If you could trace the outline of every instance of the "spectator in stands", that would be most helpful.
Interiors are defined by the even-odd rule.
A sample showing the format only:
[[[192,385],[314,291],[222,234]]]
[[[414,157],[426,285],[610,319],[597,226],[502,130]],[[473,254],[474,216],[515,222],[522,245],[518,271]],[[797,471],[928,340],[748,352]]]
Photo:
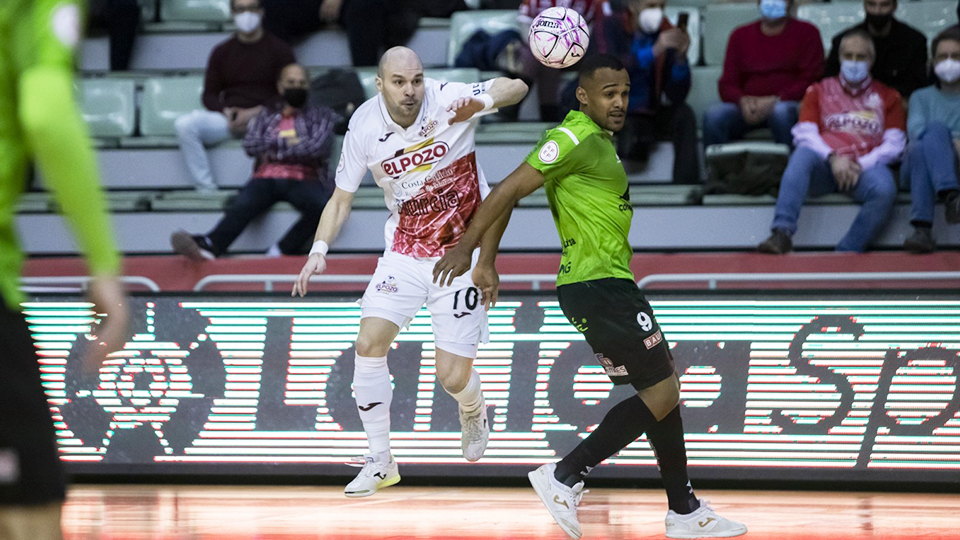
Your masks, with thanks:
[[[939,198],[944,201],[946,222],[953,224],[960,223],[960,186],[957,175],[957,157],[960,150],[960,30],[953,27],[934,38],[931,53],[937,84],[917,91],[910,97],[909,116],[907,126],[911,144],[905,164],[910,176],[912,203],[911,223],[915,231],[905,240],[904,249],[914,253],[932,252],[936,246],[932,234],[935,201]]]
[[[867,31],[874,41],[877,55],[871,75],[874,79],[898,91],[905,99],[909,98],[912,92],[929,84],[927,69],[927,49],[926,38],[922,33],[893,17],[898,5],[897,0],[864,0],[864,8],[867,16],[863,22],[843,31],[833,38],[831,50],[826,65],[826,77],[835,77],[840,71],[839,44],[843,36],[852,31],[858,30]]]
[[[420,15],[415,0],[261,0],[268,15],[265,20],[266,29],[287,42],[297,41],[332,24],[338,24],[346,30],[353,66],[376,66],[382,52],[391,47],[405,44],[412,36],[418,27]]]
[[[663,16],[666,0],[628,0],[623,8],[603,19],[599,52],[613,55],[619,58],[628,71],[631,83],[627,118],[617,138],[617,151],[621,158],[646,162],[659,136],[670,136],[674,146],[673,182],[687,184],[700,183],[696,119],[692,109],[685,101],[691,87],[691,71],[686,57],[691,40],[684,29],[676,28]]]
[[[323,209],[333,191],[333,181],[328,175],[328,165],[334,133],[334,126],[341,118],[331,110],[307,105],[309,82],[307,71],[299,65],[292,64],[284,68],[277,84],[281,97],[267,104],[252,122],[243,142],[244,150],[256,160],[252,178],[241,190],[216,227],[206,235],[191,235],[184,231],[175,232],[170,238],[174,251],[195,260],[210,260],[223,254],[249,223],[279,201],[289,202],[300,211],[301,217],[280,241],[268,250],[267,255],[299,254],[316,229]]]
[[[106,30],[109,37],[109,62],[111,71],[125,71],[129,70],[135,40],[141,17],[141,9],[137,0],[91,0],[89,4],[89,21],[92,29]]]
[[[772,226],[773,234],[758,247],[761,252],[779,254],[792,251],[791,237],[797,229],[797,222],[804,198],[837,191],[848,193],[863,205],[849,230],[836,247],[838,251],[863,252],[888,219],[896,199],[897,188],[889,165],[898,159],[905,146],[905,115],[901,96],[894,90],[871,78],[870,71],[876,54],[869,34],[862,29],[844,35],[839,45],[841,65],[841,76],[826,79],[810,87],[804,96],[798,124],[793,128],[797,148],[791,157],[782,179]]]
[[[821,78],[823,70],[824,54],[821,37],[817,28],[808,22],[798,20],[791,16],[793,0],[759,0],[761,20],[735,29],[729,38],[722,75],[718,82],[719,94],[723,103],[712,106],[704,115],[704,147],[742,138],[750,130],[766,127],[772,130],[774,142],[790,145],[793,141],[791,130],[797,120],[800,100],[809,86]]]
[[[234,36],[217,46],[211,53],[206,71],[202,101],[207,110],[196,110],[177,119],[175,123],[181,150],[193,181],[200,191],[209,191],[217,189],[204,145],[220,143],[232,136],[243,137],[249,122],[261,112],[263,103],[277,96],[276,81],[283,67],[296,61],[292,50],[286,43],[262,29],[263,10],[258,0],[232,0],[231,7],[238,30]]]

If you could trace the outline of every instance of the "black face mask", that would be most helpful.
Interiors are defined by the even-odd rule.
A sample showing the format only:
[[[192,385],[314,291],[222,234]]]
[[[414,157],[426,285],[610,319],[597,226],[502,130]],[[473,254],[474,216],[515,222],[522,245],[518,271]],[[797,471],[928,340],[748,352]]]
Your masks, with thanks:
[[[306,104],[308,95],[307,89],[299,88],[286,88],[283,93],[283,98],[287,104],[295,108],[301,108]]]
[[[872,27],[878,29],[884,28],[892,21],[893,17],[893,12],[885,15],[866,14],[866,22]]]

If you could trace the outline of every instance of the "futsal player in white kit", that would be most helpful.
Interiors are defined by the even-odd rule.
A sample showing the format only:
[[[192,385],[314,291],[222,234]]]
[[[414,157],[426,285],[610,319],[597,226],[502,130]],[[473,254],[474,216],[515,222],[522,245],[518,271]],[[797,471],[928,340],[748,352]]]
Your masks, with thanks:
[[[396,46],[382,56],[376,81],[379,94],[359,107],[351,118],[337,169],[335,191],[323,212],[312,249],[291,294],[305,295],[310,277],[326,270],[325,254],[349,216],[354,195],[368,169],[385,193],[385,202],[391,213],[385,228],[386,249],[361,301],[361,322],[357,339],[353,389],[371,453],[362,458],[362,471],[344,488],[347,497],[366,497],[401,480],[389,440],[392,389],[387,362],[388,350],[402,327],[406,326],[425,303],[430,312],[435,340],[437,377],[444,389],[458,401],[463,455],[469,462],[481,459],[489,438],[489,423],[478,374],[472,367],[480,343],[487,340],[486,306],[495,298],[498,282],[494,262],[505,220],[484,237],[472,271],[457,278],[449,288],[433,284],[433,266],[447,249],[456,245],[489,188],[476,162],[474,137],[480,114],[521,101],[528,89],[522,81],[504,78],[470,84],[424,79],[422,63],[412,50]]]

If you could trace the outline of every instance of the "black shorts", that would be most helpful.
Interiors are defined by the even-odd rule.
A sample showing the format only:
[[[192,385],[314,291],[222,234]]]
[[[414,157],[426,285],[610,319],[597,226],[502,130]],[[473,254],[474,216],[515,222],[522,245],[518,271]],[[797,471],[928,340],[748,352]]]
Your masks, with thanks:
[[[0,506],[40,505],[64,500],[65,482],[56,442],[52,417],[42,385],[37,354],[23,314],[9,309],[0,296],[0,391]]]
[[[661,330],[654,317],[651,306],[635,283],[629,280],[616,278],[603,279],[558,286],[559,304],[565,316],[585,337],[608,376],[614,384],[631,384],[638,390],[650,387],[672,376],[675,372],[674,360]]]

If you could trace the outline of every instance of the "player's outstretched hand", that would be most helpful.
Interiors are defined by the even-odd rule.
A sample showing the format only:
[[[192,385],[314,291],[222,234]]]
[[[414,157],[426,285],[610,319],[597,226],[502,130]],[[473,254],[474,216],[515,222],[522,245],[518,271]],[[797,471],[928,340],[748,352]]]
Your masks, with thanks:
[[[123,345],[127,336],[128,321],[129,317],[128,311],[127,298],[119,279],[115,277],[98,277],[91,281],[88,293],[89,299],[94,305],[95,318],[101,321],[99,325],[92,327],[91,332],[96,338],[87,349],[83,361],[82,367],[85,373],[97,373],[108,355],[120,349]]]
[[[494,265],[477,264],[472,273],[472,278],[476,287],[480,289],[481,293],[481,299],[486,310],[494,307],[498,299],[499,285],[499,276]]]
[[[327,265],[324,256],[318,253],[309,256],[294,285],[291,296],[298,296],[302,297],[306,294],[310,278],[314,275],[321,275],[325,270]]]
[[[433,271],[434,283],[444,286],[449,286],[455,278],[460,276],[470,269],[472,260],[472,254],[469,250],[460,249],[459,246],[449,249],[441,259],[436,263]]]
[[[471,98],[460,98],[446,108],[447,112],[453,112],[454,116],[449,119],[448,124],[452,124],[469,120],[477,113],[483,110],[484,106],[483,102],[479,100]]]

